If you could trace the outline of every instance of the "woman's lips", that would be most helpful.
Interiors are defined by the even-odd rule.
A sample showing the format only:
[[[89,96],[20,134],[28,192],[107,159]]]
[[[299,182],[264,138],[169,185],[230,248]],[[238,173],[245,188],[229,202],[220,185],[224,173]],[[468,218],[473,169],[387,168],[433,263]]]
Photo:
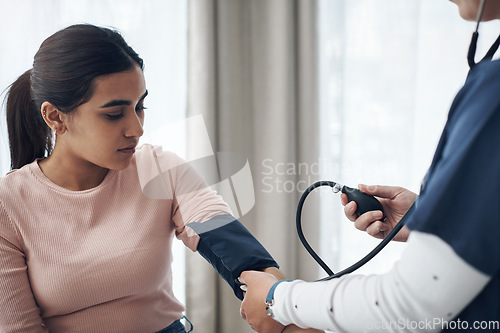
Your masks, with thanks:
[[[125,154],[134,154],[135,152],[135,146],[129,146],[131,147],[122,148],[124,149],[119,149],[118,151]]]

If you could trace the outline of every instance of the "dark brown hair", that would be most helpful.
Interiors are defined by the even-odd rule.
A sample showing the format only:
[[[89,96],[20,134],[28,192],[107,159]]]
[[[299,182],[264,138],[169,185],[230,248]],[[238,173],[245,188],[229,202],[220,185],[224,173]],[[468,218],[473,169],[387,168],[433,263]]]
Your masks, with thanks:
[[[80,105],[85,103],[92,97],[94,88],[93,83],[96,77],[128,70],[137,64],[143,70],[143,61],[139,56],[125,41],[118,31],[86,24],[80,24],[71,26],[57,32],[45,40],[34,57],[33,68],[25,72],[10,86],[7,98],[7,123],[12,169],[17,169],[39,158],[50,155],[52,148],[53,139],[51,130],[43,121],[40,110],[43,102],[49,102],[62,112],[69,113],[73,111]]]

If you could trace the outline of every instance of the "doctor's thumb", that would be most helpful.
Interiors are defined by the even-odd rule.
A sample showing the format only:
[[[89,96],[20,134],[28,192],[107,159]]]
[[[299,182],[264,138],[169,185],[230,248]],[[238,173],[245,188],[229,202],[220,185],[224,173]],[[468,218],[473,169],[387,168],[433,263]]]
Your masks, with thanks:
[[[371,185],[359,184],[358,187],[362,192],[375,196],[382,198],[393,199],[397,194],[401,193],[402,188],[400,187],[391,186],[375,185]]]

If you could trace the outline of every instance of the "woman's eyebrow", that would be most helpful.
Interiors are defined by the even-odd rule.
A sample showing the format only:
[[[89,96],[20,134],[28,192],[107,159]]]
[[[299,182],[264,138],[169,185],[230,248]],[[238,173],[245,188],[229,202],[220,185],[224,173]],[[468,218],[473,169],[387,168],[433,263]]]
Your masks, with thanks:
[[[113,100],[101,106],[100,108],[106,108],[125,105],[129,106],[133,103],[129,100]],[[139,100],[139,102],[141,101],[148,95],[148,91],[146,89],[146,91]]]

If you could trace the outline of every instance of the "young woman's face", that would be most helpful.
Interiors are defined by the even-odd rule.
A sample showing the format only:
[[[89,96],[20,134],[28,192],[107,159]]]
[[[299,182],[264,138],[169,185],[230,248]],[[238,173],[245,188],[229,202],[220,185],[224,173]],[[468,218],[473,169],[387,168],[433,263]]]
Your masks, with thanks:
[[[66,131],[59,137],[56,144],[61,144],[67,157],[75,159],[76,162],[89,163],[106,169],[119,170],[123,169],[129,165],[139,139],[143,135],[144,112],[144,99],[147,93],[143,72],[137,65],[133,69],[96,78],[94,84],[94,93],[90,100],[76,109],[73,113],[64,116],[64,123]]]

